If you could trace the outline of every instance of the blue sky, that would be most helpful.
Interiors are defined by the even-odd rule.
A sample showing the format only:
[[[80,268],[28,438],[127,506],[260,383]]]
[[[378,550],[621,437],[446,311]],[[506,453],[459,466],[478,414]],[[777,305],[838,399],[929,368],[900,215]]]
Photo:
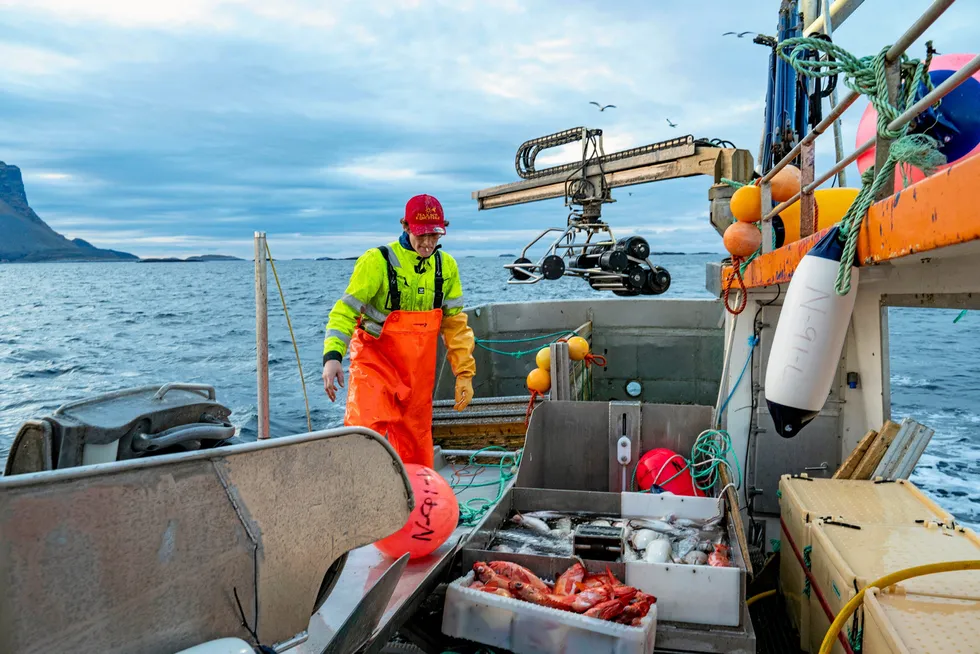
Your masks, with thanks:
[[[516,179],[512,161],[518,145],[526,139],[581,125],[603,128],[607,152],[682,135],[727,139],[758,154],[768,51],[747,39],[720,36],[731,29],[774,34],[779,0],[659,2],[415,0],[0,0],[0,160],[22,167],[31,205],[56,231],[143,256],[225,253],[250,256],[252,231],[265,230],[277,257],[352,256],[395,235],[406,199],[424,191],[440,198],[452,223],[445,247],[458,255],[513,252],[544,227],[564,224],[566,212],[560,199],[479,213],[470,192]],[[721,251],[721,240],[707,222],[708,177],[619,189],[604,214],[617,234],[644,233],[656,249]],[[929,2],[908,0],[870,0],[837,32],[835,40],[858,56],[873,54],[896,39]],[[942,53],[976,52],[980,10],[975,2],[959,2],[928,33]],[[854,148],[856,124],[867,103],[862,100],[848,112],[844,125],[845,148]],[[829,135],[820,140],[818,166],[828,167],[834,142]],[[600,115],[590,100],[618,105]],[[921,41],[909,54],[924,56]],[[852,167],[848,185],[859,183]]]

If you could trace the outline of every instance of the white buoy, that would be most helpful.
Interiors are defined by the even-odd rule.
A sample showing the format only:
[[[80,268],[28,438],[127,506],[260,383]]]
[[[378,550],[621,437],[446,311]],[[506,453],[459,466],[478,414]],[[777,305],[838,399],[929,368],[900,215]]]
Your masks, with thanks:
[[[792,438],[818,414],[826,402],[839,366],[843,346],[856,298],[858,282],[858,268],[851,267],[851,289],[842,297],[834,290],[844,246],[838,241],[838,228],[834,227],[802,259],[794,273],[785,297],[773,339],[765,379],[765,396],[777,433],[786,438]]]

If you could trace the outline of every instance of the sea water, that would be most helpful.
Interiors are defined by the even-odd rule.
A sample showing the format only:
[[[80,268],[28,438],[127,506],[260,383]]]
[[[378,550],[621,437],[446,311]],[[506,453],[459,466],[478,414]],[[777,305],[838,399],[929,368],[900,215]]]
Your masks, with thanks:
[[[15,431],[24,420],[42,417],[67,402],[122,388],[179,381],[215,385],[219,401],[233,410],[231,419],[246,439],[256,437],[255,322],[253,263],[241,261],[203,263],[88,263],[0,265],[0,461],[4,461]],[[889,309],[892,419],[911,417],[936,431],[912,478],[964,523],[980,525],[980,359],[975,350],[980,327],[980,314],[971,313],[955,324],[956,310]],[[335,405],[324,394],[320,377],[324,326],[331,306],[342,294],[354,265],[352,261],[279,261],[277,265],[299,349],[309,397],[313,429],[341,426],[345,396],[342,390]],[[273,276],[269,274],[270,424],[273,436],[307,431],[303,395],[293,349]],[[529,285],[508,285],[503,258],[459,258],[467,306],[495,302],[590,298],[597,295],[580,279],[566,279]],[[672,286],[663,298],[710,297],[704,287],[706,261],[717,260],[717,255],[667,255],[657,260],[672,272]]]

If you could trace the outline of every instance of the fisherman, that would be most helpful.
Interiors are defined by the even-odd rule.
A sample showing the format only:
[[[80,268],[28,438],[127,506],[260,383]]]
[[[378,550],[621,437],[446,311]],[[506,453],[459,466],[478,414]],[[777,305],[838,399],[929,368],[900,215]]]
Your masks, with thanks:
[[[333,306],[326,329],[322,376],[326,394],[335,402],[338,385],[344,387],[343,357],[350,347],[350,377],[344,425],[364,426],[385,436],[404,462],[433,467],[434,457],[431,429],[433,389],[435,382],[438,336],[441,332],[455,380],[455,410],[462,411],[472,401],[475,371],[474,335],[463,312],[463,293],[456,261],[437,244],[448,225],[440,202],[430,195],[417,195],[407,202],[399,240],[367,251],[357,260],[344,296]]]

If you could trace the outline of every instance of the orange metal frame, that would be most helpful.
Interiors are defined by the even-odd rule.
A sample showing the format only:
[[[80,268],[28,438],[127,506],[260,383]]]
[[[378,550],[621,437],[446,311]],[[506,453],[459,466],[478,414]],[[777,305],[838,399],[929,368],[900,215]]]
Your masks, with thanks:
[[[975,155],[872,205],[860,231],[856,256],[861,265],[869,265],[980,239],[980,215],[975,198],[980,188],[980,155]],[[828,230],[824,230],[758,257],[745,269],[744,280],[747,289],[789,282],[802,257],[817,243]],[[722,269],[722,283],[728,279],[732,267],[727,266]]]

